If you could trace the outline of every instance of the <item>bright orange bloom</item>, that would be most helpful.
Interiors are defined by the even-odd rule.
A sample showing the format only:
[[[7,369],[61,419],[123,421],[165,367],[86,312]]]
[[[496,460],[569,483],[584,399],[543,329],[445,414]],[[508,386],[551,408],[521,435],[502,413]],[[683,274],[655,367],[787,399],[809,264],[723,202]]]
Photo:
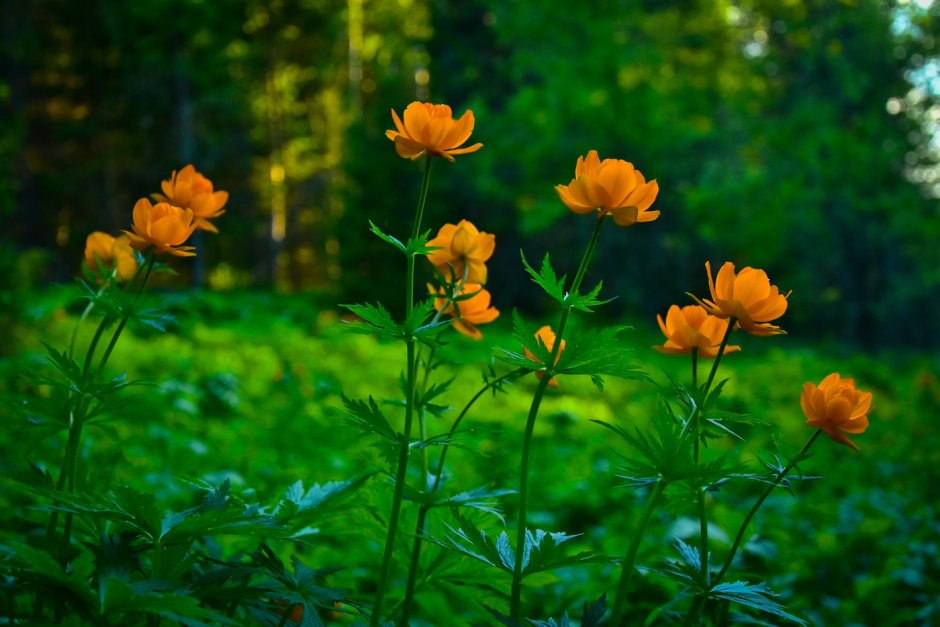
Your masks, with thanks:
[[[465,280],[465,282],[483,284],[487,281],[487,269],[485,263],[493,254],[495,246],[495,235],[479,231],[472,223],[463,219],[457,224],[445,224],[439,231],[437,236],[428,242],[429,246],[441,247],[427,254],[428,258],[449,281],[452,269],[457,281]],[[463,279],[465,271],[467,277]]]
[[[198,229],[217,233],[218,229],[208,221],[225,213],[222,209],[228,199],[228,191],[214,191],[212,182],[196,170],[193,165],[188,164],[178,172],[174,170],[170,179],[162,181],[161,187],[164,194],[152,194],[155,200],[193,211],[195,224]]]
[[[667,340],[664,345],[652,347],[657,351],[668,354],[690,354],[693,349],[697,349],[697,356],[704,358],[715,358],[728,324],[718,317],[710,315],[703,307],[696,305],[685,306],[680,309],[677,305],[672,305],[667,312],[665,323],[660,315],[656,315],[658,323]],[[724,351],[725,355],[740,350],[740,346],[726,345]]]
[[[591,149],[585,157],[579,157],[576,167],[575,178],[567,185],[557,185],[556,190],[566,206],[576,213],[583,214],[597,210],[600,215],[611,215],[619,226],[630,226],[638,222],[651,222],[659,217],[660,211],[647,211],[657,196],[659,190],[657,180],[647,182],[641,172],[630,163],[619,159],[607,159],[600,161],[597,151]]]
[[[182,245],[197,228],[194,222],[194,215],[192,209],[184,209],[165,203],[152,204],[145,198],[141,198],[135,205],[133,212],[133,233],[125,231],[130,238],[132,247],[138,250],[154,247],[157,254],[168,253],[177,256],[195,256],[195,247]]]
[[[865,431],[869,424],[868,415],[872,409],[872,393],[856,390],[854,379],[842,379],[838,373],[832,373],[823,379],[818,387],[811,382],[806,382],[803,386],[801,397],[801,406],[809,425],[822,430],[832,439],[857,451],[858,447],[842,433],[859,434]]]
[[[393,108],[391,111],[396,130],[386,130],[386,136],[394,142],[397,154],[403,158],[416,159],[427,152],[432,156],[442,156],[449,161],[454,162],[454,155],[475,152],[482,147],[483,143],[477,143],[467,147],[460,148],[470,137],[475,121],[472,111],[468,109],[458,120],[454,120],[451,108],[447,105],[437,105],[415,101],[407,106],[403,115],[404,123]]]
[[[443,290],[436,292],[429,286],[430,291],[437,296],[434,302],[434,307],[439,311],[444,308],[442,313],[453,317],[452,326],[460,333],[476,340],[482,339],[482,334],[476,326],[491,322],[499,316],[499,311],[495,308],[490,306],[491,300],[491,294],[479,284],[466,283],[462,287],[455,302],[448,300]],[[460,298],[469,294],[473,294],[468,298]]]
[[[547,325],[540,328],[535,334],[537,341],[544,346],[547,351],[552,352],[555,344],[556,336],[550,326]],[[566,342],[562,339],[560,348],[555,360],[556,365],[561,355],[565,350]],[[531,360],[538,361],[538,359],[533,353],[524,347],[524,355]],[[552,377],[547,385],[557,388],[558,384],[556,377]],[[544,371],[535,371],[536,377],[540,380],[544,377]]]
[[[738,326],[749,333],[760,336],[765,336],[786,333],[781,328],[768,323],[783,315],[787,308],[787,299],[791,293],[781,294],[777,286],[771,285],[766,272],[762,270],[746,267],[736,274],[732,262],[726,262],[721,268],[713,282],[710,262],[706,262],[711,300],[693,298],[711,314],[721,318],[736,317]]]
[[[84,257],[87,268],[95,275],[110,275],[114,273],[114,278],[119,281],[127,281],[135,275],[138,265],[128,237],[124,235],[114,237],[107,233],[97,231],[91,233],[87,236]]]

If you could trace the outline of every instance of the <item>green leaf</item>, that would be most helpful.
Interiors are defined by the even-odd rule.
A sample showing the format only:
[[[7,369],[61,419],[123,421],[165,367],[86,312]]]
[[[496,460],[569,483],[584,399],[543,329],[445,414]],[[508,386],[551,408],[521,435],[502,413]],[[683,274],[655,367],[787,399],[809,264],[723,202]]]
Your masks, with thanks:
[[[370,220],[369,219],[370,231],[379,237],[379,238],[393,246],[403,253],[408,254],[408,250],[404,244],[398,239],[385,233]]]
[[[715,586],[709,591],[708,596],[714,598],[718,598],[734,602],[784,619],[799,625],[808,625],[806,621],[787,612],[786,607],[779,603],[779,598],[765,583],[751,584],[741,581],[726,583],[721,583]]]
[[[68,381],[76,388],[81,388],[83,384],[83,379],[81,367],[64,352],[60,352],[47,343],[41,342],[46,349],[46,355],[48,360],[64,378]]]
[[[532,359],[519,352],[499,347],[495,347],[498,352],[495,356],[499,360],[514,366],[525,369],[527,372],[543,370],[545,365],[551,358],[551,354],[535,336],[535,329],[531,328],[522,318],[518,311],[513,310],[512,314],[513,326],[513,336],[521,345],[525,349],[534,355],[536,359]]]
[[[380,302],[375,305],[368,304],[360,305],[356,304],[348,305],[340,305],[362,319],[362,321],[346,322],[346,328],[355,333],[370,334],[398,339],[406,336],[402,327],[395,323],[391,316]]]
[[[460,526],[456,528],[447,526],[451,533],[446,536],[446,541],[430,540],[445,548],[449,548],[511,574],[517,558],[507,533],[502,531],[495,542],[491,542],[484,531],[462,516],[454,514]],[[588,551],[569,556],[562,553],[561,545],[576,537],[561,532],[553,533],[538,529],[534,530],[527,529],[522,559],[523,577],[560,567],[607,562],[609,558],[596,556]]]
[[[599,329],[587,328],[575,329],[566,341],[566,345],[560,356],[555,370],[557,374],[600,376],[611,376],[627,380],[650,382],[649,376],[636,365],[628,362],[628,356],[632,351],[632,346],[626,342],[626,337],[632,329],[628,327],[607,327]]]
[[[162,594],[151,592],[146,589],[147,581],[136,584],[130,584],[118,578],[110,577],[102,580],[99,584],[100,611],[102,616],[116,617],[126,613],[140,613],[153,614],[189,627],[202,627],[208,622],[221,625],[238,625],[239,623],[219,613],[203,607],[199,599],[189,595],[182,589]]]
[[[497,517],[505,524],[501,511],[496,500],[504,496],[516,493],[516,490],[502,489],[494,489],[486,487],[481,487],[476,489],[459,493],[451,496],[435,500],[431,503],[431,507],[468,507],[491,514]]]
[[[544,256],[540,270],[536,271],[527,261],[523,252],[520,250],[523,265],[527,273],[532,277],[533,281],[541,287],[550,296],[563,305],[565,302],[565,297],[564,284],[567,276],[558,277],[550,263],[549,253]]]
[[[612,299],[602,300],[597,297],[601,290],[603,283],[599,282],[592,290],[584,294],[570,293],[566,295],[565,302],[570,308],[586,312],[592,312],[593,308],[611,302]]]
[[[342,395],[342,399],[347,413],[348,420],[366,435],[375,435],[389,442],[397,444],[400,439],[380,410],[372,396],[368,397],[368,402],[354,400]]]

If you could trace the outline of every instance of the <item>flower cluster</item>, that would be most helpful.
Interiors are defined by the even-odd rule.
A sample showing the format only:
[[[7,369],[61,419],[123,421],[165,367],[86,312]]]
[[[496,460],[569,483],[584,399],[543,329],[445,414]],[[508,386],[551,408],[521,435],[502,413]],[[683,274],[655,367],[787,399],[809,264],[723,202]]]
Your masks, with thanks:
[[[157,203],[153,204],[146,198],[139,199],[133,209],[131,230],[126,230],[117,238],[102,232],[94,232],[87,237],[85,252],[85,264],[91,273],[101,276],[112,274],[117,281],[126,281],[133,277],[139,266],[132,249],[176,256],[195,256],[195,247],[184,245],[196,230],[219,231],[209,220],[224,214],[222,208],[228,200],[228,192],[214,190],[213,183],[190,164],[172,174],[161,186],[163,194],[152,194]]]

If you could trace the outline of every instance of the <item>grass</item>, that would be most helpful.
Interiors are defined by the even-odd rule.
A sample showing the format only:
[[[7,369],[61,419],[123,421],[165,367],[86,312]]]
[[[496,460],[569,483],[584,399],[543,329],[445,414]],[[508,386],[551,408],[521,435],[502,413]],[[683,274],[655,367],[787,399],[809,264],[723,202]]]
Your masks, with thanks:
[[[354,398],[394,399],[404,358],[401,346],[342,331],[341,313],[323,306],[323,298],[255,293],[225,294],[190,293],[173,296],[178,324],[169,334],[137,329],[121,339],[109,370],[152,383],[128,390],[126,407],[104,426],[87,432],[87,452],[90,485],[126,483],[155,493],[167,503],[185,502],[192,494],[185,480],[232,480],[235,490],[271,503],[297,479],[307,485],[348,478],[380,467],[380,451],[343,421],[341,393]],[[798,402],[801,384],[838,370],[874,393],[876,407],[869,432],[857,437],[860,455],[823,438],[800,470],[823,479],[798,483],[795,499],[780,490],[757,516],[738,572],[767,579],[793,610],[815,624],[927,625],[940,614],[938,436],[934,424],[940,404],[935,358],[915,353],[860,354],[848,348],[807,343],[788,337],[743,339],[744,350],[723,360],[719,377],[730,377],[722,402],[725,409],[745,413],[766,423],[743,430],[744,442],[723,441],[707,454],[728,453],[756,472],[758,453],[775,446],[784,457],[795,452],[812,432],[804,425]],[[619,486],[617,453],[630,453],[592,419],[643,428],[657,401],[657,386],[608,380],[603,394],[586,378],[562,377],[560,389],[547,397],[536,428],[533,451],[531,525],[583,536],[575,548],[621,556],[644,494]],[[483,486],[515,488],[521,433],[535,381],[530,375],[496,397],[486,396],[469,412],[462,444],[449,455],[450,484],[461,490]],[[390,491],[385,478],[376,475],[321,531],[320,541],[283,547],[317,566],[343,564],[337,582],[368,598],[368,573],[379,558]],[[429,566],[436,559],[433,577],[419,592],[417,614],[427,620],[444,612],[479,612],[478,599],[497,606],[509,584],[481,570],[477,579],[453,552],[425,551]],[[19,390],[19,373],[43,368],[41,339],[55,346],[66,346],[77,314],[62,291],[36,297],[16,354],[0,363],[0,389],[6,394]],[[554,616],[577,609],[602,587],[612,592],[618,573],[613,566],[561,570],[541,577],[530,601]],[[458,409],[483,385],[480,371],[493,345],[517,348],[505,323],[488,326],[483,344],[455,337],[445,351],[456,364],[448,401]],[[658,569],[675,538],[694,538],[698,525],[690,505],[675,497],[655,518],[637,563]],[[714,545],[719,561],[759,486],[733,481],[709,497]],[[636,359],[660,386],[688,379],[688,363],[682,358],[663,356],[648,348],[661,340],[652,326],[641,322],[635,334]],[[51,437],[26,447],[17,435],[0,436],[3,474],[23,473],[29,463],[57,465],[63,440]],[[671,585],[651,571],[634,584],[637,618],[670,599]],[[431,534],[446,534],[447,512],[432,520]],[[15,495],[0,492],[6,513],[18,504]],[[451,423],[446,417],[429,431],[445,432]],[[413,529],[412,511],[406,507],[405,529]],[[514,497],[506,498],[503,507],[511,516]],[[485,525],[500,527],[492,516]]]

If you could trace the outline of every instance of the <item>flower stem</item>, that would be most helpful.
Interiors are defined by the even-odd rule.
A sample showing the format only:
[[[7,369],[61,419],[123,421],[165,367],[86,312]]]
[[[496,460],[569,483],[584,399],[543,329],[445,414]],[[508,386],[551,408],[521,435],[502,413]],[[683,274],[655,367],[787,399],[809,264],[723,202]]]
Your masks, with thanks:
[[[648,496],[645,507],[635,528],[629,546],[622,562],[622,570],[609,625],[613,627],[620,624],[630,583],[634,570],[634,566],[640,543],[652,514],[658,504],[666,486],[666,482],[660,478]]]
[[[415,398],[417,371],[415,337],[406,338],[407,353],[406,382],[406,406],[403,432],[399,434],[399,451],[393,498],[379,579],[369,624],[373,627],[380,625],[382,608],[390,574],[395,542],[397,536],[407,472],[412,424],[415,411]],[[428,193],[431,164],[431,157],[428,152],[425,159],[423,180],[415,217],[412,227],[412,240],[418,236]],[[414,286],[415,254],[410,251],[407,255],[406,278],[405,313],[406,320],[411,313],[414,305]]]
[[[421,548],[426,528],[427,515],[433,505],[429,503],[424,503],[420,506],[416,526],[415,541],[413,545],[405,596],[402,611],[398,624],[407,625],[416,588]],[[461,411],[452,425],[447,437],[448,441],[452,438],[461,421],[471,407],[487,390],[505,380],[526,373],[525,369],[519,368],[494,379],[485,384],[470,400]],[[445,460],[449,446],[446,442],[441,446],[441,454],[434,475],[434,480],[429,489],[428,494],[431,495],[437,492],[441,482]]]
[[[719,583],[728,570],[743,539],[744,534],[751,520],[766,499],[800,460],[804,459],[807,452],[823,431],[818,429],[804,445],[800,451],[777,475],[773,481],[764,491],[749,511],[741,525],[732,545],[724,564],[713,580],[715,585]]]
[[[528,469],[532,436],[541,401],[548,384],[554,375],[556,363],[561,350],[563,336],[571,311],[571,305],[566,302],[563,307],[549,361],[536,389],[528,415],[524,434],[520,468],[519,495],[519,504],[514,564],[511,587],[509,616],[516,622],[520,621],[523,568],[522,562],[525,550],[527,517]],[[573,296],[577,294],[596,247],[605,215],[599,215],[592,234],[574,278],[569,294]]]
[[[98,379],[103,374],[104,368],[121,334],[132,314],[133,310],[151,275],[156,258],[155,254],[150,253],[145,263],[145,267],[143,276],[138,285],[129,311],[122,317],[98,365],[97,374]]]

